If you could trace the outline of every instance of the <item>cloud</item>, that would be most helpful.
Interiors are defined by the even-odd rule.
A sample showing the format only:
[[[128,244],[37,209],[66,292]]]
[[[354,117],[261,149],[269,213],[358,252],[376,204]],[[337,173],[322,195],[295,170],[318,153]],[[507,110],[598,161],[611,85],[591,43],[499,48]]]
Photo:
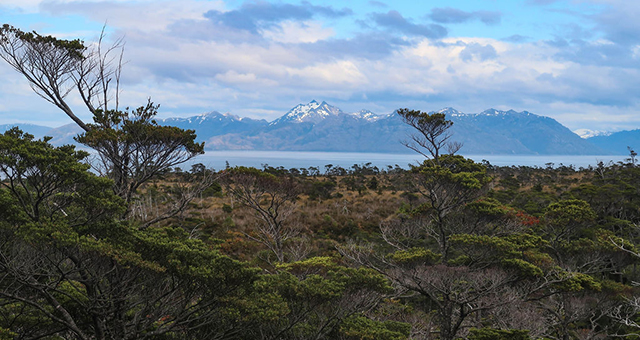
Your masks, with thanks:
[[[335,35],[333,28],[326,28],[322,26],[322,23],[315,21],[298,22],[294,21],[286,21],[280,23],[276,26],[262,31],[262,36],[267,39],[275,42],[286,43],[312,43],[320,40],[324,40]]]
[[[405,40],[386,33],[374,32],[376,33],[369,33],[359,34],[352,38],[320,40],[310,44],[302,44],[298,47],[310,54],[311,58],[319,59],[352,58],[362,58],[370,60],[379,60],[391,55],[401,47],[412,45]]]
[[[638,69],[640,66],[636,57],[635,46],[627,46],[619,44],[615,44],[607,40],[596,40],[587,42],[583,41],[564,46],[562,50],[557,53],[555,57],[560,60],[565,60],[584,65],[596,65],[604,67],[623,68],[627,68]]]
[[[487,25],[496,25],[501,22],[502,14],[501,12],[493,11],[479,11],[467,12],[459,9],[448,7],[443,8],[433,8],[428,17],[432,20],[438,23],[449,24],[463,23],[474,20],[478,20]]]
[[[484,45],[473,43],[468,45],[461,51],[459,56],[463,61],[468,62],[476,59],[480,61],[484,61],[497,58],[497,53],[495,49],[492,45]]]
[[[558,37],[554,38],[556,39],[550,40],[546,40],[543,42],[553,47],[562,48],[569,47],[570,45],[570,43],[566,40],[562,38]]]
[[[377,25],[409,35],[420,36],[435,39],[439,39],[445,37],[448,33],[446,28],[440,25],[432,24],[427,25],[413,24],[406,19],[398,12],[393,10],[386,13],[375,13],[370,16]]]
[[[258,33],[258,29],[263,26],[268,27],[273,24],[288,20],[296,20],[305,21],[311,19],[316,16],[322,16],[332,18],[336,18],[351,15],[352,11],[349,9],[336,10],[331,7],[317,6],[304,2],[300,5],[296,5],[279,3],[271,3],[264,1],[259,1],[255,2],[245,2],[239,9],[228,11],[212,10],[203,15],[214,23],[237,29],[246,30],[253,33]]]
[[[602,0],[596,2],[602,2],[606,8],[599,13],[588,17],[596,23],[596,29],[604,33],[606,38],[614,42],[627,45],[640,43],[640,22],[637,17],[640,17],[640,3],[633,1],[624,1],[614,0],[606,1]]]

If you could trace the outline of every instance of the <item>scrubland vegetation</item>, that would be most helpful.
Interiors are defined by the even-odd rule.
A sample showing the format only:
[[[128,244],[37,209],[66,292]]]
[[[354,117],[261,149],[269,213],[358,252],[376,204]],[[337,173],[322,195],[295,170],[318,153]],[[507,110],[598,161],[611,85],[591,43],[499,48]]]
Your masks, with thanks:
[[[13,131],[2,136],[2,167],[4,174],[0,286],[0,334],[7,339],[55,338],[256,339],[564,339],[637,338],[640,307],[638,303],[638,250],[640,210],[640,169],[634,163],[602,165],[584,170],[567,167],[497,167],[446,154],[439,157],[440,166],[429,161],[405,171],[397,166],[380,169],[364,164],[345,169],[328,165],[322,169],[288,169],[266,166],[262,169],[236,167],[214,172],[197,163],[188,170],[170,169],[141,185],[129,205],[111,191],[110,180],[91,173],[81,161],[86,155],[70,147],[56,148]]]
[[[425,161],[406,170],[394,166],[382,170],[363,163],[348,169],[333,167],[298,169],[237,167],[214,171],[198,164],[181,171],[178,167],[203,152],[192,131],[158,125],[154,120],[158,107],[152,103],[132,110],[109,106],[111,81],[119,79],[119,68],[109,72],[110,50],[89,50],[79,41],[64,41],[23,32],[5,24],[0,31],[0,55],[27,78],[36,91],[64,111],[74,122],[78,119],[63,98],[76,88],[95,119],[93,124],[78,122],[85,132],[75,140],[96,151],[92,156],[71,146],[56,147],[14,128],[0,136],[0,339],[336,339],[345,340],[460,339],[640,339],[640,275],[637,265],[640,258],[640,171],[632,149],[627,163],[603,164],[585,170],[568,167],[492,167],[455,154],[461,146],[450,139],[446,116],[404,109],[397,112],[416,132],[405,145],[425,156]]]

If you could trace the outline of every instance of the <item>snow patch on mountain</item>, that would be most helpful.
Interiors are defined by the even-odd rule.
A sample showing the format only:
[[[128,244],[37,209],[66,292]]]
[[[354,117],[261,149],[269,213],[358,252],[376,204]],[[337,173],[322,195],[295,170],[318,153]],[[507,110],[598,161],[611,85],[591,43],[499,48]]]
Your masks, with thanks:
[[[609,136],[614,132],[597,130],[583,129],[578,129],[573,131],[576,134],[582,138],[585,139],[598,136]]]
[[[511,109],[511,110],[506,111],[493,109],[494,108],[490,108],[475,115],[496,116],[507,116],[511,115],[530,116],[537,116],[536,114],[526,111],[517,112],[517,111]]]
[[[360,119],[363,119],[372,122],[376,121],[384,117],[376,114],[371,111],[363,109],[362,111],[352,113],[350,114]]]
[[[451,117],[464,115],[465,114],[451,107],[446,107],[436,112],[437,113],[445,114],[446,116]]]

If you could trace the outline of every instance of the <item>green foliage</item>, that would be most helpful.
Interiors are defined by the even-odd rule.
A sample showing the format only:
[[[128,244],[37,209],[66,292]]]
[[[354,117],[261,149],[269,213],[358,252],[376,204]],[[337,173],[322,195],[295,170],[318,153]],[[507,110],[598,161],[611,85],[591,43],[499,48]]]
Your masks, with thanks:
[[[458,234],[451,236],[450,240],[464,256],[457,259],[458,264],[474,265],[479,266],[494,265],[517,271],[521,275],[527,277],[542,276],[543,270],[538,264],[544,265],[547,261],[552,262],[548,255],[541,253],[539,249],[545,244],[541,237],[528,234],[513,234],[503,237],[483,235]]]
[[[205,285],[222,288],[229,286],[241,286],[250,283],[256,279],[257,269],[246,268],[245,264],[223,255],[200,240],[191,238],[187,232],[180,228],[164,227],[166,228],[154,228],[144,231],[135,230],[132,234],[132,244],[143,260],[153,263],[161,270],[178,276],[187,277],[191,280],[198,281]]]
[[[586,223],[594,221],[596,217],[596,215],[587,202],[575,199],[563,200],[549,205],[545,214],[545,219],[550,223],[561,225],[570,225]]]
[[[51,50],[55,48],[59,50],[64,51],[69,54],[72,58],[83,59],[83,52],[87,49],[79,39],[69,40],[58,39],[52,36],[42,36],[35,32],[24,32],[19,29],[6,24],[4,24],[0,30],[0,38],[6,39],[10,36],[14,36],[20,40],[32,46],[33,49],[38,48],[46,50]]]
[[[233,208],[229,205],[225,203],[222,207],[222,211],[228,214],[230,214],[233,210]]]
[[[442,113],[434,113],[430,114],[425,112],[421,112],[417,110],[411,110],[404,108],[406,109],[398,109],[397,112],[399,115],[406,119],[414,118],[419,126],[427,127],[433,126],[439,129],[445,130],[454,124],[452,123],[454,122],[446,120],[446,115]]]
[[[256,323],[262,325],[274,324],[276,328],[282,323],[284,318],[291,313],[288,302],[269,286],[272,282],[267,279],[261,279],[256,281],[250,295],[246,296],[235,296],[226,298],[223,300],[227,305],[224,311],[226,317],[239,323]]]
[[[390,293],[392,290],[386,278],[382,275],[372,269],[362,267],[356,268],[345,267],[338,264],[335,258],[329,257],[314,257],[306,260],[283,264],[279,264],[277,268],[291,274],[305,278],[305,283],[309,278],[311,284],[319,284],[317,291],[320,292],[329,287],[333,287],[341,291],[347,290],[368,289],[381,293]],[[327,286],[323,288],[321,282],[325,282]]]
[[[405,123],[415,129],[417,133],[411,136],[412,143],[405,142],[405,145],[411,149],[426,156],[428,155],[423,150],[424,148],[432,158],[435,164],[437,164],[442,153],[445,148],[453,149],[455,146],[447,141],[451,136],[448,130],[454,123],[446,118],[445,114],[441,113],[428,113],[417,110],[401,109],[396,111]]]
[[[344,320],[340,327],[340,332],[345,340],[403,340],[408,338],[411,329],[411,325],[406,323],[388,320],[383,322],[372,320],[363,316],[354,315]]]
[[[533,264],[522,259],[513,258],[511,259],[503,259],[502,264],[507,268],[514,269],[518,271],[522,275],[530,277],[543,276],[543,270],[537,266]]]
[[[17,333],[13,332],[8,329],[0,327],[0,340],[11,340],[15,339],[18,335]]]
[[[557,197],[551,193],[544,191],[531,190],[522,192],[515,196],[512,201],[508,203],[515,207],[535,216],[542,216],[545,212],[548,205],[556,201]]]
[[[279,269],[285,270],[299,274],[324,271],[328,269],[337,267],[337,258],[326,257],[315,257],[301,261],[293,262],[292,263],[278,264],[277,267]]]
[[[73,146],[54,147],[45,140],[34,140],[32,135],[26,134],[14,127],[0,136],[0,173],[3,177],[2,185],[8,190],[0,195],[0,203],[6,208],[4,217],[8,222],[24,224],[23,232],[31,228],[44,228],[39,232],[33,229],[32,242],[46,233],[48,228],[55,228],[67,224],[76,226],[80,232],[88,232],[89,225],[124,210],[122,202],[109,191],[111,181],[98,177],[88,171],[89,165],[81,162],[89,155],[85,152],[75,150]],[[44,223],[38,226],[28,224],[29,222]]]
[[[212,184],[203,191],[202,192],[202,197],[222,197],[222,187],[219,183],[215,182]]]
[[[496,199],[492,198],[483,198],[470,203],[466,207],[480,216],[484,216],[492,219],[499,218],[511,213],[515,213],[515,209],[504,205]]]
[[[441,256],[432,252],[431,250],[423,248],[410,248],[412,249],[398,251],[389,255],[388,258],[398,265],[402,266],[431,265],[437,263]]]
[[[305,194],[309,195],[309,198],[313,200],[318,199],[327,199],[331,198],[332,193],[335,189],[336,183],[332,181],[313,181],[308,187]]]
[[[271,180],[277,180],[278,176],[272,173],[255,168],[254,167],[236,166],[236,167],[225,169],[224,172],[225,174],[234,175],[245,175],[258,177]]]
[[[601,291],[602,285],[598,281],[591,276],[583,273],[575,272],[558,271],[557,273],[558,283],[555,284],[555,287],[560,290],[566,292],[577,292],[582,291],[586,289],[594,291]]]
[[[459,155],[441,155],[438,165],[428,160],[424,161],[420,166],[412,167],[412,171],[424,175],[425,180],[436,183],[439,182],[454,183],[462,189],[472,189],[479,190],[485,185],[490,182],[491,178],[487,175],[485,166],[472,160]]]
[[[339,265],[334,257],[316,257],[302,261],[278,265],[279,273],[262,275],[254,282],[251,294],[230,300],[230,313],[238,320],[260,322],[262,334],[281,334],[275,338],[325,338],[342,324],[342,320],[360,311],[365,306],[373,307],[383,295],[393,291],[384,276],[368,268],[350,268]],[[394,329],[390,323],[389,329]]]
[[[372,176],[367,185],[367,187],[371,190],[378,190],[379,184],[379,182],[376,176]]]
[[[487,167],[460,156],[441,154],[408,171],[381,172],[367,165],[331,174],[349,177],[340,181],[354,190],[380,189],[381,195],[360,196],[343,191],[344,200],[333,200],[344,187],[335,185],[342,178],[304,178],[304,169],[229,167],[220,174],[228,191],[240,199],[266,219],[247,219],[243,209],[231,209],[227,198],[221,199],[219,184],[202,194],[201,206],[192,206],[185,215],[145,229],[122,215],[128,207],[111,179],[95,176],[83,162],[87,154],[68,146],[54,147],[14,128],[0,137],[0,338],[60,338],[100,338],[98,329],[103,326],[105,338],[208,339],[408,339],[412,331],[437,333],[442,339],[457,339],[474,324],[488,327],[469,330],[469,340],[530,340],[529,329],[541,337],[577,337],[587,334],[599,337],[636,333],[632,323],[620,328],[617,321],[637,321],[637,310],[631,304],[638,291],[626,283],[640,281],[636,227],[640,219],[637,183],[639,171],[622,165],[596,174],[568,170]],[[313,257],[290,263],[275,260],[262,270],[219,253],[216,237],[227,236],[224,250],[255,262],[271,249],[246,244],[247,231],[255,222],[284,228],[282,215],[303,223],[292,237],[288,229],[279,229],[290,240],[304,240]],[[161,129],[153,120],[155,105],[132,112],[99,112],[93,132],[84,133],[102,143],[144,150],[145,141],[133,142],[127,134],[167,134],[167,142],[186,132]],[[212,173],[199,164],[190,172],[165,173],[159,178],[177,185]],[[160,183],[136,194],[156,197],[163,193]],[[344,247],[339,243],[348,236],[357,236],[362,246]],[[493,177],[500,179],[493,192],[478,200]],[[384,239],[371,230],[382,221],[386,221]],[[428,123],[448,127],[445,118],[435,116]],[[336,245],[343,257],[360,262],[353,265],[336,256]],[[210,227],[191,231],[192,226],[206,222]],[[77,330],[64,320],[65,314],[75,323]],[[402,193],[389,192],[388,182]],[[537,219],[522,210],[543,216]],[[276,202],[287,205],[279,211]]]

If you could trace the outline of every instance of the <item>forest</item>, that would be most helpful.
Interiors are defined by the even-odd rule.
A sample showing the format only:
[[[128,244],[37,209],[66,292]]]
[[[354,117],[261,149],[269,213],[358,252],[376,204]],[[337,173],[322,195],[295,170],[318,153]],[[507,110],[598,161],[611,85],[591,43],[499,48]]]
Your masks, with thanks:
[[[425,157],[423,162],[404,169],[395,165],[382,169],[365,164],[288,169],[266,165],[260,168],[232,167],[214,170],[199,164],[181,169],[204,150],[193,131],[158,125],[154,119],[160,106],[151,102],[134,109],[120,109],[112,100],[108,86],[117,83],[119,68],[109,72],[110,50],[88,50],[80,41],[63,41],[4,26],[0,32],[0,55],[29,81],[33,89],[76,121],[85,131],[75,139],[91,153],[70,145],[56,146],[13,128],[0,137],[0,339],[336,339],[345,340],[460,339],[640,339],[640,275],[637,265],[640,259],[640,171],[633,148],[626,162],[577,169],[571,166],[523,167],[497,167],[485,162],[478,163],[455,153],[461,148],[448,131],[452,123],[442,114],[403,109],[396,111],[415,132],[404,144]],[[70,91],[78,91],[93,118],[93,124],[81,121],[64,99]]]

